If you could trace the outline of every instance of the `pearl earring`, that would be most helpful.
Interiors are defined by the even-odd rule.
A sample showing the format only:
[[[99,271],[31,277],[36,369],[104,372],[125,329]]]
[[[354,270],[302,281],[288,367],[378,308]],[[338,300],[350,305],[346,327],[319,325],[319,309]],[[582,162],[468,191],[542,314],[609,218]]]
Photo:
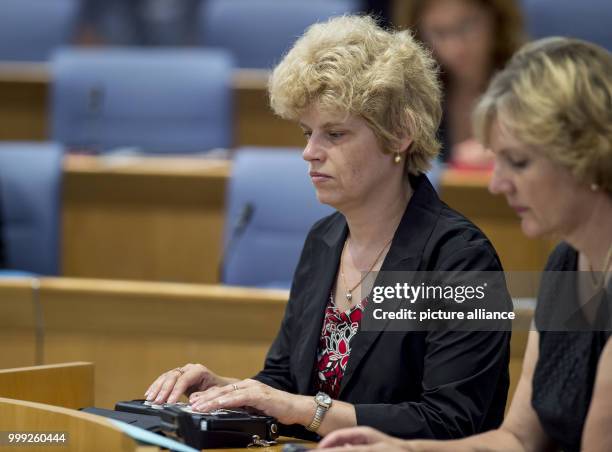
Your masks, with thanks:
[[[400,153],[398,152],[397,152],[394,158],[394,162],[397,164],[399,164],[401,162],[402,158]]]
[[[599,185],[595,183],[592,183],[590,186],[591,191],[595,192],[599,190]]]

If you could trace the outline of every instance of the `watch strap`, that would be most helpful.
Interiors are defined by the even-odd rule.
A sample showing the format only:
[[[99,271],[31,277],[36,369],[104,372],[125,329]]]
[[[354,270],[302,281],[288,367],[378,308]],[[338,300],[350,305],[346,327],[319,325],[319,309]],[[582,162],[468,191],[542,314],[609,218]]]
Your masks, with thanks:
[[[317,405],[317,407],[312,421],[311,421],[310,425],[306,427],[308,431],[316,432],[320,426],[322,422],[324,416],[327,410],[328,409],[323,406],[319,405]]]
[[[311,422],[306,428],[308,431],[316,432],[320,426],[326,413],[332,405],[323,404],[318,401],[315,395],[315,402],[317,406],[315,413]]]

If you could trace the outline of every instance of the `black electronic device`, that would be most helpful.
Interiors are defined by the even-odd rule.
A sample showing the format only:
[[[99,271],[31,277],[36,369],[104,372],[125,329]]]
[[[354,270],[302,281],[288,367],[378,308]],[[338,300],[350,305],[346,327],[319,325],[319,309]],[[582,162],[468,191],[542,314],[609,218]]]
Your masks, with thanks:
[[[244,410],[228,410],[222,409],[207,413],[194,412],[188,405],[183,403],[155,405],[140,399],[131,401],[118,402],[115,407],[115,411],[132,413],[142,415],[153,415],[159,417],[162,431],[176,436],[192,447],[199,449],[233,447],[244,447],[252,445],[269,445],[278,438],[278,427],[276,419],[266,416],[250,413]]]
[[[184,406],[189,406],[186,404],[168,404],[156,405],[152,403],[147,402],[142,399],[137,399],[137,400],[117,402],[115,406],[116,411],[133,413],[138,414],[159,416],[162,409],[167,406],[177,405]]]
[[[90,407],[81,409],[81,411],[117,420],[157,433],[162,433],[160,416],[158,414],[154,415],[150,415],[130,412],[116,411],[100,408]]]

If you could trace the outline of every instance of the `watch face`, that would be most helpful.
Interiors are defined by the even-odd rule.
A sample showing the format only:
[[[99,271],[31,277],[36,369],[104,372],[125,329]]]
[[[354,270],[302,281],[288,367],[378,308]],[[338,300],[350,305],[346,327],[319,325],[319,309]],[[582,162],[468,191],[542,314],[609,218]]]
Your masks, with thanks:
[[[328,406],[331,405],[332,401],[331,397],[325,393],[321,392],[317,393],[316,398],[317,403]]]

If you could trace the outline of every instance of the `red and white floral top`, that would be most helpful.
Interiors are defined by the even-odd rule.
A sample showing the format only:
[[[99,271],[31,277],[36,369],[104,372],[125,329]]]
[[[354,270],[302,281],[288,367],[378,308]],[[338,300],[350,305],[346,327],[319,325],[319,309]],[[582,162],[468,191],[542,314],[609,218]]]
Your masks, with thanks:
[[[338,396],[342,379],[347,366],[351,350],[351,342],[358,330],[365,306],[366,298],[348,311],[341,312],[334,303],[332,293],[325,311],[325,315],[317,353],[317,358],[315,380],[315,390],[324,392],[334,399]]]

